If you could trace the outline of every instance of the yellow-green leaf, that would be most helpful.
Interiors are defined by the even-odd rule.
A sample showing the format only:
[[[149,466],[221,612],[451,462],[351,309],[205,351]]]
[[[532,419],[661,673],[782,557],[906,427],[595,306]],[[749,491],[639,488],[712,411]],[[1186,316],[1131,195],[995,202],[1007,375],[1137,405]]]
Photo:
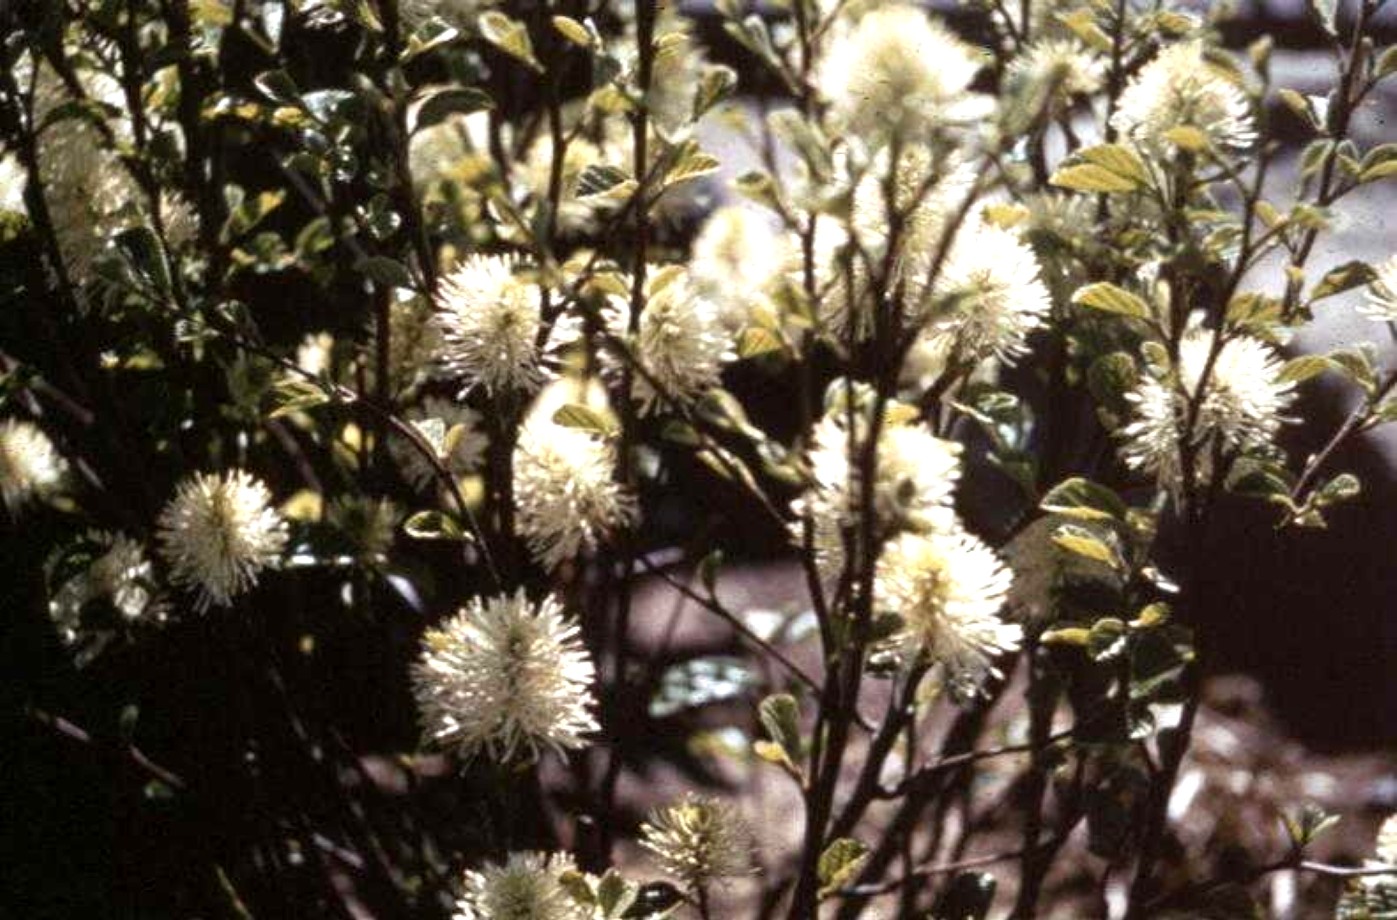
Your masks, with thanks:
[[[1143,185],[1148,179],[1148,173],[1145,164],[1137,154],[1129,148],[1116,144],[1103,144],[1081,150],[1077,155],[1089,163],[1100,166],[1121,177],[1134,180]]]
[[[552,24],[555,29],[568,40],[581,47],[587,48],[593,46],[594,40],[592,35],[583,24],[567,16],[555,15],[552,19]]]
[[[1148,318],[1150,314],[1149,307],[1140,297],[1113,284],[1106,282],[1098,282],[1079,289],[1073,296],[1072,301],[1076,304],[1105,312],[1137,318]]]
[[[478,22],[482,38],[503,52],[515,58],[537,72],[542,72],[544,68],[535,55],[526,27],[522,23],[499,11],[488,11],[480,15]]]
[[[1075,191],[1112,193],[1134,191],[1140,183],[1130,178],[1120,175],[1104,167],[1089,162],[1060,168],[1050,179],[1050,184]]]

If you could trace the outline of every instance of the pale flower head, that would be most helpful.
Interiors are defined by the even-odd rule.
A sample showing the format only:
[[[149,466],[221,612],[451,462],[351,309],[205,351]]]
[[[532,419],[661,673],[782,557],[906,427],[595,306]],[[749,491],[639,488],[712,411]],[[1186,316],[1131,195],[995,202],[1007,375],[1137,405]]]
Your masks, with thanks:
[[[894,3],[865,13],[848,31],[834,30],[826,38],[824,52],[816,67],[815,81],[821,95],[829,102],[831,121],[849,136],[877,137],[891,134],[910,136],[937,125],[964,121],[986,111],[983,98],[969,92],[970,85],[984,63],[972,49],[917,6]]]
[[[1248,335],[1235,336],[1223,342],[1208,374],[1206,387],[1201,387],[1215,339],[1212,330],[1193,324],[1180,341],[1177,381],[1146,375],[1126,398],[1134,407],[1134,418],[1122,431],[1122,457],[1128,467],[1156,475],[1163,485],[1177,486],[1182,475],[1179,436],[1187,420],[1187,402],[1202,391],[1193,434],[1196,445],[1194,474],[1203,482],[1211,478],[1213,449],[1232,455],[1271,448],[1281,427],[1291,420],[1284,414],[1295,399],[1294,383],[1281,377],[1283,363],[1273,347]]]
[[[533,604],[521,588],[514,594],[474,599],[440,626],[424,632],[421,655],[412,670],[412,682],[426,738],[435,745],[455,748],[468,759],[482,753],[499,762],[536,759],[544,748],[561,752],[586,746],[585,736],[599,727],[592,716],[594,669],[574,621],[567,617],[560,602],[551,595]]]
[[[754,306],[766,303],[769,290],[790,257],[785,240],[768,219],[754,208],[730,204],[717,209],[707,218],[695,239],[689,269],[694,286],[701,295],[717,306],[724,326],[736,332],[746,326]]]
[[[235,469],[225,474],[195,474],[182,481],[158,519],[160,551],[170,566],[170,581],[198,591],[197,609],[203,611],[213,604],[229,606],[234,598],[254,586],[261,571],[276,564],[288,538],[286,523],[270,504],[271,494],[265,485],[245,470]]]
[[[993,659],[1018,648],[1021,638],[1021,627],[1003,621],[999,615],[1012,583],[1012,574],[990,547],[966,532],[957,529],[927,533],[906,533],[886,544],[876,568],[875,597],[880,607],[899,614],[904,622],[898,640],[909,660],[924,653],[929,661],[943,667],[953,689],[970,690],[979,686],[987,674],[994,673]]]
[[[1112,125],[1124,135],[1150,150],[1167,151],[1171,149],[1170,133],[1182,129],[1196,129],[1214,148],[1238,150],[1250,147],[1257,137],[1250,102],[1233,77],[1204,57],[1202,42],[1195,40],[1167,46],[1139,71],[1122,92]]]
[[[555,424],[553,412],[573,401],[609,418],[611,412],[599,385],[585,386],[563,379],[543,391],[522,427],[514,455],[514,493],[517,506],[516,523],[534,558],[550,570],[586,551],[593,551],[605,540],[634,521],[638,513],[635,498],[617,481],[615,448],[608,438],[586,430]]]
[[[1006,72],[1006,84],[1020,92],[1029,93],[1050,106],[1059,107],[1075,98],[1089,95],[1097,91],[1103,83],[1105,69],[1101,61],[1074,39],[1047,38],[1035,41],[1011,62]]]
[[[652,811],[642,829],[641,845],[654,854],[664,872],[694,890],[716,881],[747,875],[753,871],[754,836],[751,827],[733,804],[714,797],[691,794],[674,803]]]
[[[949,311],[932,319],[927,333],[952,338],[957,356],[970,359],[997,358],[1008,362],[1026,351],[1026,337],[1045,322],[1051,308],[1051,297],[1041,277],[1041,269],[1034,251],[1011,231],[989,223],[977,222],[959,230],[934,283],[935,294],[951,301]]]
[[[531,852],[514,852],[503,864],[493,863],[465,873],[462,896],[458,901],[451,920],[590,920],[592,912],[576,901],[563,880],[565,874],[578,872],[574,861],[566,854]]]
[[[442,337],[439,360],[445,371],[463,380],[462,395],[479,385],[492,395],[531,390],[544,380],[543,353],[538,341],[542,327],[542,291],[538,284],[517,275],[514,260],[501,256],[470,255],[438,284],[436,322]]]
[[[644,372],[636,372],[634,379],[634,393],[645,411],[652,411],[664,402],[689,403],[720,383],[721,368],[732,358],[729,333],[715,305],[697,292],[682,266],[653,267],[645,283],[645,299],[635,340],[635,354]],[[610,319],[615,333],[625,335],[629,304],[620,303],[613,306]]]
[[[32,500],[48,498],[61,488],[67,469],[67,464],[47,435],[37,426],[27,421],[11,418],[0,421],[0,495],[12,517]]]
[[[1397,253],[1376,267],[1376,275],[1365,293],[1365,301],[1358,306],[1359,313],[1377,322],[1397,322]]]

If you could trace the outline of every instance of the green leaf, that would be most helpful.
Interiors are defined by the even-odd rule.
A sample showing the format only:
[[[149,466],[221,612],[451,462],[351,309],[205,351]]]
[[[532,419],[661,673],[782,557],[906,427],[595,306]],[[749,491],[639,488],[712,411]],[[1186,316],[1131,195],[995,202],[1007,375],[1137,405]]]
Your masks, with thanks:
[[[428,540],[466,541],[471,539],[455,518],[443,511],[431,510],[424,510],[411,515],[403,524],[403,531],[413,538]]]
[[[300,106],[299,90],[295,82],[284,70],[270,70],[257,75],[254,79],[254,85],[266,96],[273,101],[283,105]]]
[[[1338,37],[1337,22],[1338,0],[1308,0],[1307,5],[1311,13],[1327,33],[1332,37]]]
[[[406,268],[402,263],[385,256],[366,256],[354,262],[354,269],[380,286],[389,287],[412,288],[412,279]]]
[[[784,346],[778,335],[771,330],[763,327],[749,327],[743,331],[739,338],[737,350],[738,356],[743,359],[755,357],[760,355],[783,350]]]
[[[409,130],[413,133],[442,122],[451,114],[466,114],[494,108],[494,101],[488,94],[478,88],[441,85],[419,88],[409,112]]]
[[[597,198],[605,198],[624,201],[638,185],[627,173],[616,167],[604,165],[588,165],[579,175],[577,186],[577,195],[578,199]]]
[[[1094,662],[1107,661],[1117,657],[1125,651],[1128,631],[1125,623],[1117,618],[1106,617],[1093,624],[1087,638],[1087,653]]]
[[[1334,367],[1357,384],[1370,396],[1375,393],[1378,387],[1378,374],[1374,364],[1374,357],[1370,345],[1358,345],[1331,351],[1327,357]]]
[[[817,867],[817,875],[819,882],[819,895],[822,899],[851,882],[866,860],[869,851],[867,846],[857,840],[850,838],[839,838],[830,842],[818,858]]]
[[[1069,523],[1058,528],[1052,535],[1053,543],[1067,552],[1119,569],[1121,563],[1114,550],[1106,542],[1086,528]]]
[[[668,188],[681,182],[692,180],[717,171],[721,164],[717,158],[703,151],[695,149],[682,155],[666,173],[662,183],[662,188]]]
[[[1113,284],[1106,282],[1098,282],[1078,289],[1072,298],[1072,303],[1109,313],[1144,319],[1150,316],[1149,306],[1140,297]]]
[[[595,41],[594,37],[583,24],[572,18],[561,15],[554,15],[551,20],[554,29],[566,39],[579,47],[586,48],[592,47]]]
[[[738,80],[736,72],[731,68],[724,65],[706,65],[701,72],[693,103],[693,119],[696,121],[716,104],[729,96],[737,86]]]
[[[799,705],[793,695],[783,693],[769,696],[762,700],[758,709],[759,719],[773,742],[779,745],[792,766],[797,766],[802,762],[804,754],[800,728],[800,718]]]
[[[1078,157],[1103,168],[1120,177],[1133,181],[1137,184],[1146,184],[1150,176],[1142,159],[1130,148],[1116,144],[1103,144],[1081,150],[1077,153]]]
[[[1277,376],[1278,381],[1289,381],[1298,383],[1312,378],[1334,367],[1333,363],[1325,356],[1315,355],[1302,355],[1287,361]]]
[[[1075,191],[1109,193],[1131,192],[1138,188],[1140,183],[1133,179],[1116,173],[1104,167],[1090,163],[1085,163],[1063,167],[1056,171],[1049,180],[1052,185]]]
[[[561,407],[553,414],[552,421],[557,425],[586,431],[604,437],[609,437],[618,431],[618,422],[608,414],[597,411],[580,404],[568,404]]]
[[[1383,51],[1375,63],[1373,81],[1381,80],[1397,71],[1397,45],[1392,45]]]
[[[1056,645],[1086,647],[1090,639],[1090,630],[1083,627],[1065,627],[1044,632],[1040,638],[1040,642],[1049,645]]]
[[[513,57],[537,72],[543,73],[544,68],[536,57],[525,25],[501,12],[492,10],[481,14],[478,21],[478,26],[482,38],[503,52]]]
[[[1308,302],[1313,303],[1323,299],[1372,282],[1376,277],[1376,271],[1365,262],[1354,260],[1337,266],[1326,273],[1311,293]]]
[[[269,392],[271,406],[265,417],[269,419],[275,419],[297,412],[307,411],[331,401],[330,396],[322,386],[312,381],[298,377],[287,376],[278,381]]]
[[[1124,502],[1109,488],[1082,477],[1075,477],[1064,481],[1052,488],[1040,503],[1041,510],[1063,516],[1087,520],[1124,520],[1128,509]]]

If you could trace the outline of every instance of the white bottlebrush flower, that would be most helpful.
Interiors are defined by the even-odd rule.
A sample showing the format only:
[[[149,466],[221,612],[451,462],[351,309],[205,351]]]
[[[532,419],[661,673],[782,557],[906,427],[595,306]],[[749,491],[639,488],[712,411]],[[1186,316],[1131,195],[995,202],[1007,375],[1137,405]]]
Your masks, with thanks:
[[[898,421],[890,417],[882,427],[876,452],[876,469],[872,491],[874,546],[899,530],[936,530],[954,527],[956,520],[952,502],[961,471],[961,444],[938,438],[927,427],[919,423]],[[813,429],[808,459],[813,485],[792,507],[801,521],[810,517],[816,562],[825,579],[837,578],[847,562],[846,534],[860,536],[864,448],[867,443],[867,410],[854,412],[855,437],[850,438],[847,414],[841,406],[834,406]],[[797,541],[803,539],[803,522],[792,526]]]
[[[1195,473],[1203,482],[1211,477],[1211,456],[1214,446],[1226,453],[1243,453],[1271,446],[1282,425],[1289,421],[1284,414],[1295,398],[1294,382],[1280,378],[1283,363],[1273,347],[1250,336],[1236,336],[1223,343],[1209,373],[1206,387],[1201,386],[1214,340],[1213,331],[1195,325],[1186,332],[1180,343],[1177,382],[1147,375],[1127,397],[1134,407],[1134,419],[1122,430],[1124,462],[1131,468],[1155,474],[1161,482],[1172,487],[1178,484],[1182,473],[1178,439],[1187,418],[1187,403],[1202,391],[1193,432],[1196,460]]]
[[[1087,49],[1072,39],[1049,38],[1035,42],[1010,63],[1006,77],[1009,83],[1037,84],[1051,93],[1054,99],[1061,100],[1090,94],[1099,89],[1104,78],[1104,65]]]
[[[694,240],[689,270],[694,285],[701,295],[717,306],[724,324],[731,330],[738,331],[747,325],[754,306],[766,303],[769,290],[790,257],[785,240],[769,220],[753,208],[737,205],[728,205],[717,209],[708,217]]]
[[[653,267],[644,287],[645,298],[635,340],[635,355],[644,371],[634,375],[634,394],[647,412],[663,402],[688,403],[719,383],[723,364],[731,359],[730,335],[713,303],[698,294],[683,266]],[[617,303],[611,311],[611,324],[618,335],[625,335],[629,304]]]
[[[652,811],[642,829],[641,845],[653,853],[665,872],[693,891],[714,882],[749,874],[753,871],[754,837],[751,827],[733,804],[714,797],[691,794],[674,803]]]
[[[1395,254],[1376,267],[1376,276],[1365,293],[1365,300],[1358,308],[1359,313],[1377,322],[1397,322],[1397,254]]]
[[[467,258],[440,282],[436,300],[436,322],[442,336],[440,364],[449,373],[463,380],[462,395],[479,385],[492,395],[532,389],[543,380],[542,355],[538,340],[542,322],[542,292],[540,286],[517,275],[514,261],[507,257],[474,255]]]
[[[106,600],[123,620],[129,623],[158,623],[163,621],[167,612],[164,600],[157,590],[152,566],[141,543],[123,534],[94,532],[87,535],[86,541],[96,554],[86,568],[66,581],[54,591],[50,604],[50,613],[65,644],[74,644],[81,638],[82,612],[88,604],[98,600]]]
[[[637,509],[634,497],[616,481],[616,457],[613,445],[605,438],[581,429],[554,424],[553,413],[567,403],[580,403],[603,415],[611,414],[600,386],[585,387],[563,379],[543,391],[521,429],[514,456],[514,489],[517,527],[536,560],[550,570],[586,551],[593,551],[603,540],[635,520]]]
[[[0,496],[12,516],[32,500],[45,498],[55,493],[61,486],[68,466],[46,434],[34,424],[27,421],[10,418],[0,422]]]
[[[1252,145],[1257,137],[1250,102],[1233,77],[1205,58],[1201,41],[1190,41],[1167,46],[1139,71],[1122,92],[1112,124],[1124,135],[1151,150],[1166,151],[1173,149],[1169,135],[1177,129],[1196,129],[1215,148],[1243,149]]]
[[[1008,361],[1025,352],[1027,335],[1043,324],[1051,308],[1051,297],[1041,277],[1041,268],[1034,251],[1013,232],[988,223],[976,223],[959,230],[932,286],[937,297],[950,300],[949,311],[932,319],[928,334],[951,337],[960,358],[982,359],[992,357]]]
[[[960,475],[961,444],[936,437],[925,424],[889,420],[882,425],[876,452],[876,468],[871,501],[881,529],[901,524],[918,529],[946,527],[953,521],[952,500]],[[855,434],[851,437],[844,409],[836,405],[815,426],[809,458],[815,488],[809,498],[820,517],[832,517],[846,526],[857,520],[862,490],[862,464],[867,442],[866,412],[855,411]]]
[[[832,122],[850,136],[911,135],[933,125],[966,120],[986,111],[984,100],[967,90],[984,63],[972,49],[915,5],[892,4],[864,14],[844,35],[836,31],[827,37],[825,51],[816,69],[815,82],[822,96],[829,102]]]
[[[462,897],[457,901],[452,920],[590,920],[592,912],[576,901],[563,880],[565,874],[578,872],[575,863],[569,855],[534,852],[512,852],[504,864],[493,863],[465,873]]]
[[[1012,584],[1012,575],[991,548],[965,531],[952,530],[923,534],[903,534],[886,545],[876,567],[875,598],[881,607],[901,615],[903,622],[899,643],[909,658],[925,652],[928,661],[943,666],[953,688],[966,689],[976,688],[993,669],[993,659],[1017,648],[1021,640],[1021,627],[1004,621],[998,616]]]
[[[288,539],[286,523],[271,505],[271,494],[265,485],[245,470],[235,469],[225,474],[196,474],[184,479],[158,519],[160,551],[171,567],[170,581],[198,590],[197,610],[203,611],[213,604],[229,606],[234,598],[252,587],[263,569],[275,565]]]
[[[447,469],[455,476],[462,476],[481,468],[489,438],[481,429],[482,414],[467,406],[431,395],[406,413],[406,418],[440,454],[448,433],[459,424],[462,430],[449,455],[442,458]],[[420,489],[436,481],[438,472],[419,451],[400,437],[393,439],[390,450],[398,460],[405,479]]]
[[[426,738],[435,745],[455,747],[466,759],[484,753],[497,762],[535,759],[544,748],[561,752],[586,746],[585,735],[599,728],[592,715],[594,670],[575,623],[567,617],[560,602],[551,596],[532,604],[521,588],[515,594],[473,600],[439,627],[427,630],[422,639],[422,652],[412,671],[413,686]]]

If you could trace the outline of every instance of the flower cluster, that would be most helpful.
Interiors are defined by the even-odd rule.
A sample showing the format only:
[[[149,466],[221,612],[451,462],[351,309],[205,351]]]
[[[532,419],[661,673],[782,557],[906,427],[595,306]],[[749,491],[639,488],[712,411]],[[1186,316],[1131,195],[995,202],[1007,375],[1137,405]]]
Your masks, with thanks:
[[[1155,475],[1163,485],[1177,489],[1183,476],[1183,449],[1190,449],[1200,481],[1210,480],[1215,457],[1229,457],[1272,448],[1277,431],[1289,420],[1285,413],[1295,398],[1294,382],[1283,377],[1281,360],[1271,346],[1247,335],[1225,336],[1195,324],[1181,337],[1177,367],[1167,376],[1146,375],[1128,396],[1135,416],[1122,431],[1122,457],[1129,467]]]
[[[485,752],[494,760],[534,759],[545,749],[563,751],[584,746],[584,736],[598,728],[591,713],[594,667],[581,643],[577,625],[568,619],[561,604],[551,596],[534,604],[521,589],[510,595],[472,599],[460,612],[423,636],[421,656],[412,671],[413,685],[426,737],[434,744],[453,747],[468,759]]]
[[[655,856],[665,872],[693,891],[714,882],[742,876],[751,872],[753,867],[753,832],[732,803],[712,797],[689,794],[679,801],[652,811],[642,829],[641,844]]]
[[[0,496],[11,515],[18,513],[29,501],[49,497],[61,487],[68,465],[46,434],[34,424],[23,420],[9,418],[0,423]]]
[[[236,469],[224,474],[196,474],[183,481],[159,517],[160,551],[170,566],[170,579],[176,584],[189,586],[198,593],[197,608],[202,611],[214,604],[226,606],[255,584],[261,571],[277,562],[288,538],[286,523],[270,505],[271,495],[266,486],[245,470]]]

